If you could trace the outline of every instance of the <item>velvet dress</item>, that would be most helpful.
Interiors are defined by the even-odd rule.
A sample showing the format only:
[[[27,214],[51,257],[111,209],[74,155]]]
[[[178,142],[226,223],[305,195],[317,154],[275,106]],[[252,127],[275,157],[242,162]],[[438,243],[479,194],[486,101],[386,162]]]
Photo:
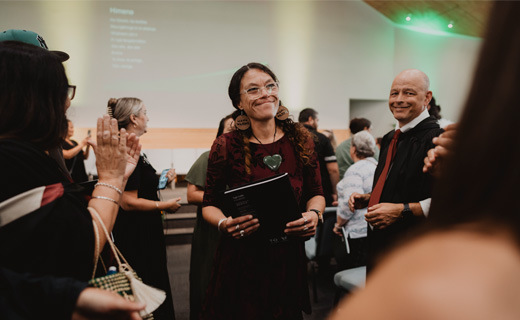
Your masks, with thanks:
[[[201,319],[246,319],[250,320],[261,319],[302,319],[302,312],[311,313],[306,273],[306,259],[303,239],[276,244],[269,244],[252,235],[237,240],[228,236],[222,237],[217,250],[214,266],[203,309]],[[315,154],[311,156],[311,165],[303,166],[299,160],[292,144],[286,135],[274,143],[261,145],[250,142],[252,158],[251,162],[251,176],[245,172],[242,138],[236,131],[221,136],[215,140],[211,150],[208,165],[204,206],[214,206],[222,208],[222,193],[227,186],[234,187],[280,173],[288,172],[296,198],[304,209],[306,201],[316,195],[323,195],[319,170]],[[281,154],[282,161],[278,170],[272,171],[263,162],[263,156]],[[313,150],[314,144],[310,138],[306,147]]]
[[[130,265],[142,279],[145,284],[164,290],[167,296],[163,304],[153,312],[155,320],[167,319],[175,319],[173,303],[167,267],[166,249],[164,235],[161,212],[157,210],[149,211],[126,211],[120,208],[116,222],[113,229],[113,233],[116,245]],[[141,155],[136,168],[128,180],[125,191],[138,190],[138,197],[158,202],[157,188],[159,180],[154,169],[148,161],[145,156]]]

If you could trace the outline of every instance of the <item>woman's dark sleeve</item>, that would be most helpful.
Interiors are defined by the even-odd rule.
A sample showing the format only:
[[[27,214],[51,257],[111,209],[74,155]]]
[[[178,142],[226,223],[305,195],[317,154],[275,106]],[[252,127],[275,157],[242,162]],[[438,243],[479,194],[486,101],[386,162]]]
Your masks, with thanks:
[[[215,140],[211,148],[209,155],[206,179],[206,187],[204,195],[203,206],[210,206],[221,207],[220,199],[221,200],[220,194],[225,190],[226,184],[226,159],[227,161],[226,138],[224,134]]]
[[[87,283],[70,278],[61,278],[50,276],[37,276],[25,273],[23,274],[17,273],[5,268],[0,267],[0,319],[4,320],[17,319],[70,319],[80,293],[87,287]]]

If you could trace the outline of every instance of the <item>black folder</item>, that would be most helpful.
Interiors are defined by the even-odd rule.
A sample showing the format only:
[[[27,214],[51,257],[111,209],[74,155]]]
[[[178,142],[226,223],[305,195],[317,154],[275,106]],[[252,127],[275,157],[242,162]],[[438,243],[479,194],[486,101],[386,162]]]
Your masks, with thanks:
[[[225,214],[235,217],[246,215],[252,215],[259,220],[260,228],[253,235],[261,238],[269,243],[274,244],[287,241],[291,238],[287,236],[284,232],[287,223],[298,219],[302,217],[300,208],[297,201],[287,173],[282,173],[273,176],[252,182],[230,189],[224,192],[224,198]]]

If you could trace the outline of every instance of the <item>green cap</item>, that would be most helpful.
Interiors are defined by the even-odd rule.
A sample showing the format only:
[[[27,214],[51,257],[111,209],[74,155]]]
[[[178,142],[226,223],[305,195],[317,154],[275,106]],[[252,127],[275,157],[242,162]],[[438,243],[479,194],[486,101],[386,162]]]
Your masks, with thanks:
[[[25,43],[34,45],[45,49],[54,54],[58,56],[62,62],[69,60],[69,55],[67,53],[60,51],[55,51],[49,50],[43,38],[35,32],[24,30],[10,29],[0,33],[0,41],[17,41]]]

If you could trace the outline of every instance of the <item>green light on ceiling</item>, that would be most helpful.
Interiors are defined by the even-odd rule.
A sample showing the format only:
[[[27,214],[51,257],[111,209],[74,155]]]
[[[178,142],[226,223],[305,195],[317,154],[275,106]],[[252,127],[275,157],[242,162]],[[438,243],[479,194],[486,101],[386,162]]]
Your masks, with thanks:
[[[447,35],[452,35],[456,32],[456,28],[453,21],[446,18],[442,16],[436,12],[431,11],[429,12],[418,13],[414,12],[413,14],[409,13],[405,13],[398,17],[397,16],[398,25],[411,30],[418,32],[429,34],[446,36]]]

